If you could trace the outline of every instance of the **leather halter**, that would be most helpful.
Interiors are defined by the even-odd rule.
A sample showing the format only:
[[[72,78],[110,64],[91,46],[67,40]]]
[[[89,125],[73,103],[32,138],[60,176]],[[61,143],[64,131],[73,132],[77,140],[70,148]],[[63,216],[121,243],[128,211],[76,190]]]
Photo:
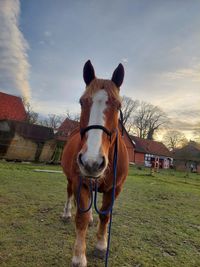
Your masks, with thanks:
[[[112,132],[108,130],[108,129],[101,125],[91,125],[84,128],[81,128],[80,130],[81,140],[84,137],[85,133],[92,129],[98,129],[103,130],[103,132],[107,134],[107,135],[110,139],[110,143],[111,142],[112,134]],[[120,108],[119,112],[120,110],[120,120],[123,126],[123,114]],[[123,134],[124,130],[122,126],[122,137],[124,134],[124,132]]]
[[[81,140],[84,136],[85,134],[85,133],[92,129],[98,129],[103,130],[103,132],[107,134],[107,135],[110,139],[110,143],[111,142],[112,132],[108,130],[108,129],[101,125],[90,125],[90,126],[80,129]]]

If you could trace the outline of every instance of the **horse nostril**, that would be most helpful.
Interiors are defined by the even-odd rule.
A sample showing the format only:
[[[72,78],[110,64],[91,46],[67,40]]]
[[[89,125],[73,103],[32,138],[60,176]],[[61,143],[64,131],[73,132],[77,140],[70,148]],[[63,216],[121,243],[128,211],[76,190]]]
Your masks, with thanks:
[[[106,161],[104,156],[102,156],[102,161],[100,165],[99,164],[99,169],[103,169],[105,167]]]
[[[101,171],[105,168],[106,162],[106,158],[104,156],[100,156],[96,159],[95,160],[90,158],[85,160],[85,155],[80,152],[77,159],[80,167],[87,172],[87,173],[92,175],[93,174],[97,172]]]

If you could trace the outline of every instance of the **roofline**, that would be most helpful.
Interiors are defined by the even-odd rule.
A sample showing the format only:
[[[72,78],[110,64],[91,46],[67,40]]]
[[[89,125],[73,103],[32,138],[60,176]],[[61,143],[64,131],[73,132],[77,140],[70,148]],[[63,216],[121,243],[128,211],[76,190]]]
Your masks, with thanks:
[[[80,121],[77,121],[69,118],[65,118],[64,120],[57,129],[57,131],[58,133],[60,129],[65,122],[67,120],[73,123],[79,124],[80,126]],[[78,127],[78,126],[79,125],[75,126]]]
[[[54,129],[51,127],[45,126],[37,124],[30,123],[25,121],[21,121],[8,119],[0,119],[0,122],[4,121],[8,121],[16,123],[17,121],[17,123],[21,123],[29,125],[33,125],[37,127],[41,127],[49,129]]]
[[[134,150],[136,145],[136,144],[134,140],[132,140],[130,136],[125,127],[121,121],[120,119],[119,121],[120,126],[121,124],[122,129],[127,135],[129,139],[131,142],[131,143],[134,147]]]
[[[20,99],[21,101],[22,99],[22,97],[20,96],[18,96],[10,94],[0,91],[1,94],[7,95],[11,97],[15,97]]]

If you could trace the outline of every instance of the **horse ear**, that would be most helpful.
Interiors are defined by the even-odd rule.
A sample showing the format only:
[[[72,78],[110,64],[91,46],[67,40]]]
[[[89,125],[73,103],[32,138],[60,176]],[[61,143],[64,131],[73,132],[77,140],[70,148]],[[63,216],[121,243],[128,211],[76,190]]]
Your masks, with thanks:
[[[89,59],[85,64],[83,70],[83,77],[86,84],[87,85],[89,85],[91,81],[95,78],[95,72],[93,66],[90,61]]]
[[[119,87],[120,87],[123,82],[124,76],[124,68],[122,64],[120,63],[113,73],[111,81],[112,80],[118,88]]]

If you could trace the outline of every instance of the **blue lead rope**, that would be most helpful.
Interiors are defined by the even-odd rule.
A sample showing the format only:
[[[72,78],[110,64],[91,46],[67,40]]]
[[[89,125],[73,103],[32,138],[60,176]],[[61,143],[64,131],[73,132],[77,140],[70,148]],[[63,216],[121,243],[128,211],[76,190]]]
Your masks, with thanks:
[[[97,182],[95,182],[94,201],[94,207],[97,213],[103,215],[107,215],[109,212],[110,214],[110,219],[108,229],[108,234],[107,247],[105,259],[105,267],[109,266],[108,265],[108,262],[110,245],[111,235],[112,219],[112,215],[115,198],[115,194],[117,175],[117,169],[118,149],[118,132],[116,129],[116,137],[114,150],[113,165],[113,181],[112,194],[112,198],[110,207],[106,210],[102,211],[98,209],[97,204],[98,186]],[[88,208],[84,209],[80,208],[80,193],[82,185],[82,178],[80,175],[80,180],[78,188],[77,201],[77,206],[80,211],[84,213],[89,211],[91,209],[93,202],[93,189],[92,182],[91,179],[89,185],[90,195],[90,202],[88,206]]]
[[[112,217],[113,207],[115,199],[115,192],[117,176],[117,168],[118,150],[118,133],[117,131],[116,138],[114,151],[113,168],[114,176],[113,181],[112,198],[112,203],[110,211],[110,220],[108,230],[108,240],[106,254],[105,263],[105,267],[109,266],[108,265],[109,252],[110,246],[111,233],[112,221]]]

